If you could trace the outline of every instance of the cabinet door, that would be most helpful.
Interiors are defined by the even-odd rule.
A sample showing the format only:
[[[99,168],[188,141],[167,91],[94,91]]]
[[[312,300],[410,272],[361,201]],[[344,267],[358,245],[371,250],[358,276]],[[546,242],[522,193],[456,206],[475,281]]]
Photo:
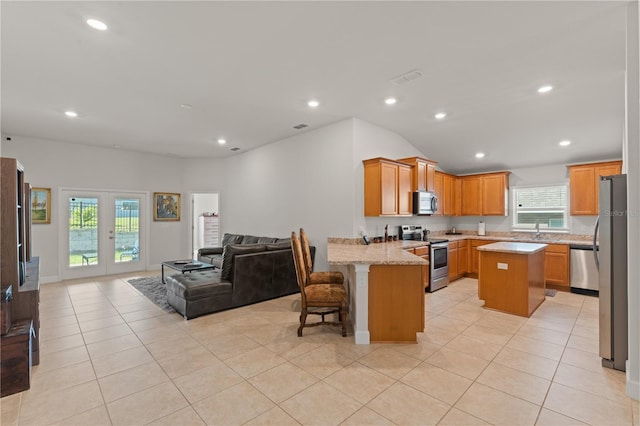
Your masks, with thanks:
[[[570,287],[570,255],[569,246],[565,244],[549,244],[545,250],[545,282],[566,287]]]
[[[472,240],[470,250],[470,273],[477,275],[479,271],[479,252],[477,249],[478,246],[494,243],[496,241],[486,240]]]
[[[469,177],[463,177],[461,181],[462,196],[461,201],[461,214],[464,215],[480,216],[482,207],[482,194],[481,177],[477,176],[473,176]]]
[[[453,215],[458,216],[462,215],[462,179],[458,177],[453,177]]]
[[[416,177],[415,186],[417,191],[423,191],[427,190],[427,163],[418,161],[416,164]]]
[[[438,207],[435,215],[442,215],[444,210],[444,175],[437,171],[434,175],[435,180],[434,185],[434,191],[438,197]]]
[[[412,184],[411,180],[412,176],[412,171],[410,166],[402,166],[398,166],[398,215],[412,215],[412,195],[411,188]]]
[[[449,249],[448,253],[449,257],[448,259],[449,277],[449,281],[453,281],[457,279],[459,275],[458,270],[458,252],[457,243],[449,243]]]
[[[594,187],[595,191],[594,200],[594,210],[593,214],[596,215],[598,214],[599,204],[599,181],[601,176],[606,176],[617,175],[621,173],[621,163],[613,163],[605,165],[599,166],[595,168],[595,182]]]
[[[502,174],[495,175],[486,175],[482,176],[482,215],[496,215],[505,216],[507,212],[507,189],[506,176]]]
[[[381,215],[398,215],[398,194],[397,192],[399,179],[398,172],[398,166],[393,164],[385,163],[380,163],[381,183]]]
[[[441,202],[443,206],[443,214],[446,216],[451,216],[455,214],[454,207],[454,200],[453,196],[454,188],[454,181],[453,176],[445,174],[443,177],[443,199]]]
[[[463,240],[458,242],[458,273],[460,277],[468,272],[469,256],[469,245],[467,240]]]
[[[570,215],[592,215],[597,214],[596,191],[596,180],[595,169],[592,167],[572,167],[570,170]]]
[[[430,163],[427,163],[426,185],[427,190],[430,191],[435,191],[435,174],[436,172],[435,165]]]

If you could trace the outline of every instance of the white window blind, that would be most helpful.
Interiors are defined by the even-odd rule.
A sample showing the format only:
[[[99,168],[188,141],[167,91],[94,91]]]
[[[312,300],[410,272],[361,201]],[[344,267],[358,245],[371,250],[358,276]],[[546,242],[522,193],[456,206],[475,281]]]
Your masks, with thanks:
[[[535,228],[538,223],[541,230],[549,231],[553,230],[560,231],[568,230],[568,208],[567,185],[549,185],[549,186],[513,188],[513,228],[519,230],[530,230]]]

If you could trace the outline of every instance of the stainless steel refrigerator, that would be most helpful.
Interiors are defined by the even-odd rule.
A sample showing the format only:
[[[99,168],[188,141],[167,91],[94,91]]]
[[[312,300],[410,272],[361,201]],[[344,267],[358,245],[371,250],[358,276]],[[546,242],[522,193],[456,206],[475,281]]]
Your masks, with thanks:
[[[628,355],[627,282],[627,186],[626,175],[600,176],[599,187],[599,215],[594,234],[594,246],[599,232],[599,250],[593,250],[599,271],[599,350],[603,366],[625,372],[625,366]]]

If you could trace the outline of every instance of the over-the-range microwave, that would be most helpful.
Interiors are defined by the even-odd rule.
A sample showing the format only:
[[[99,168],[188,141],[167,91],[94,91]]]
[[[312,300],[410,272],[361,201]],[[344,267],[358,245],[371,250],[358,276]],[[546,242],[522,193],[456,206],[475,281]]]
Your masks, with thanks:
[[[436,213],[438,207],[437,200],[437,194],[431,191],[414,191],[413,194],[413,214],[420,215],[432,215]]]

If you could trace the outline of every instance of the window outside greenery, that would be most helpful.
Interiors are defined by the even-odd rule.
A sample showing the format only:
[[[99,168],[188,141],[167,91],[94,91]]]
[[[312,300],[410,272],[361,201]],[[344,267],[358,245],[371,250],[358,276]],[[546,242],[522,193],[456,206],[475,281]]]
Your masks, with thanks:
[[[535,187],[513,187],[513,221],[512,226],[514,230],[534,230],[537,223],[542,232],[553,231],[566,231],[569,229],[568,220],[568,199],[567,194],[568,192],[567,185],[554,185]]]

